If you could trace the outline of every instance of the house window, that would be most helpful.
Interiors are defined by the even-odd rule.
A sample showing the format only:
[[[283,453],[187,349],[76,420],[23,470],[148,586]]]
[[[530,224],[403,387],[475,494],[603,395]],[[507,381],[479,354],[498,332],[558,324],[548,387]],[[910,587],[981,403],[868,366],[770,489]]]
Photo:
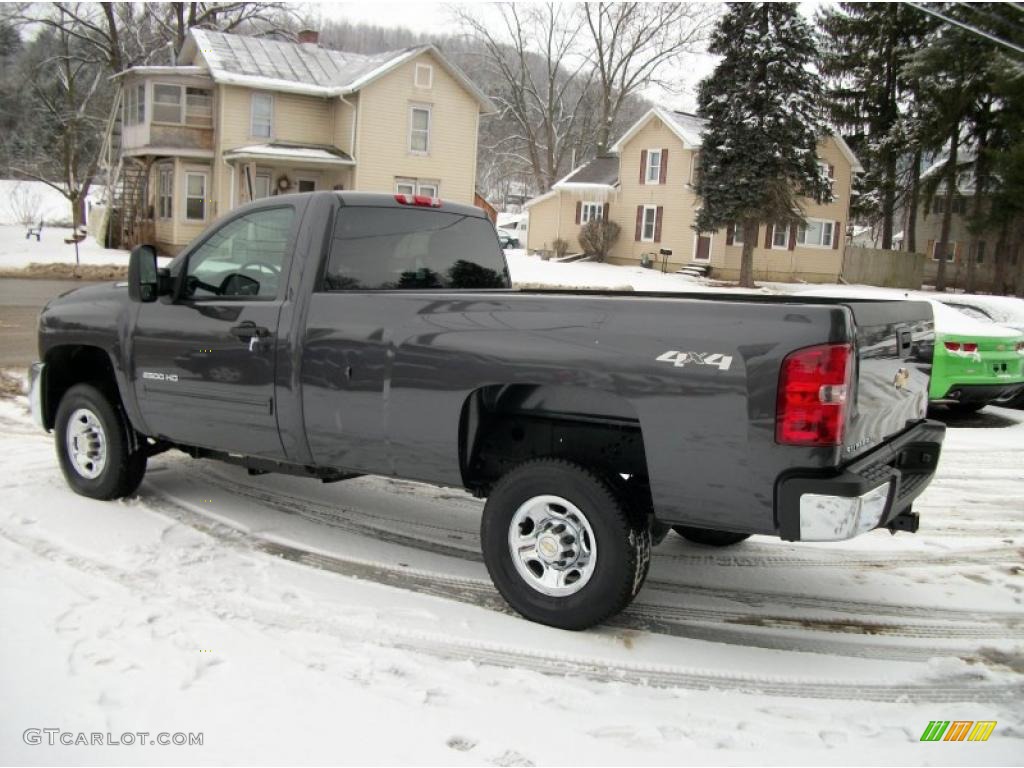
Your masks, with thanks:
[[[273,98],[272,94],[253,92],[251,100],[251,136],[259,138],[270,138],[272,134]]]
[[[154,84],[154,101],[152,117],[154,122],[182,123],[182,89],[179,85]]]
[[[186,209],[186,220],[195,221],[206,220],[206,193],[207,177],[206,173],[187,172],[185,176],[186,184],[186,197],[185,201]]]
[[[158,181],[158,199],[157,204],[158,218],[163,219],[169,219],[172,217],[173,185],[173,166],[167,165],[162,165],[159,170]]]
[[[733,245],[743,246],[743,233],[744,229],[742,224],[737,223],[732,225],[731,226],[731,240]]]
[[[662,155],[661,149],[649,149],[647,152],[647,166],[645,176],[645,184],[656,184],[660,182]]]
[[[581,224],[585,224],[592,220],[602,220],[603,216],[604,204],[596,202],[583,202],[581,206]]]
[[[699,152],[695,152],[692,156],[692,160],[690,170],[690,185],[694,186],[698,183],[701,169],[701,156]]]
[[[429,149],[429,140],[431,117],[431,108],[414,106],[410,110],[409,151],[416,153],[427,153]]]
[[[975,260],[977,264],[983,263],[985,255],[986,245],[986,241],[979,241],[976,247]]]
[[[141,124],[145,122],[145,95],[146,91],[144,83],[136,86],[135,93],[136,94],[135,99],[135,119],[137,124]]]
[[[954,261],[957,242],[955,241],[948,241],[947,246],[946,261],[950,262]],[[939,247],[940,243],[937,241],[932,244],[932,255],[931,253],[932,260],[939,260]]]
[[[653,206],[644,206],[641,233],[641,240],[647,242],[653,242],[655,238],[657,213],[657,207]]]
[[[140,84],[132,88],[126,90],[124,98],[124,121],[125,125],[136,125],[144,122],[145,114],[145,84]]]
[[[775,224],[773,228],[772,243],[772,248],[788,248],[789,228],[786,224]]]
[[[428,89],[432,87],[432,79],[433,67],[428,64],[417,63],[415,67],[414,85],[418,88]]]
[[[263,199],[271,196],[271,173],[263,172],[255,174],[253,186],[253,199]]]
[[[396,178],[395,189],[396,194],[417,195],[415,194],[431,197],[439,197],[439,182],[434,180],[398,177],[400,178]]]
[[[301,193],[306,192],[311,192],[316,190],[316,181],[313,179],[305,179],[301,178],[297,180],[297,191]]]
[[[207,89],[187,87],[186,91],[185,124],[203,127],[212,127],[212,92]]]
[[[797,235],[797,243],[804,246],[831,248],[833,244],[834,228],[834,222],[814,219],[808,219],[806,223],[800,226]]]

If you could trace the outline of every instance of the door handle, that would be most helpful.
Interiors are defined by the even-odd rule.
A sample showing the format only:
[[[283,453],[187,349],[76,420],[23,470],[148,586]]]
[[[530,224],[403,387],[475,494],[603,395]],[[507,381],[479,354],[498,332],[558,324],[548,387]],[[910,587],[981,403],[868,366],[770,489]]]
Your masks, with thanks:
[[[254,338],[265,338],[271,335],[270,331],[267,327],[258,326],[252,321],[245,321],[231,328],[229,332],[241,340],[248,340]]]

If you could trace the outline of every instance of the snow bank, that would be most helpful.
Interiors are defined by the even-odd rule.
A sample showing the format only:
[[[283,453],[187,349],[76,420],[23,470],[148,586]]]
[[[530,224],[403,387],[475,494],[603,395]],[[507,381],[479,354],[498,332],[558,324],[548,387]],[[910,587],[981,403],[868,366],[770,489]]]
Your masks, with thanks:
[[[18,225],[0,226],[0,268],[17,268],[26,266],[30,263],[50,264],[75,262],[75,247],[63,241],[72,236],[72,230],[68,228],[56,228],[44,226],[39,243],[34,238],[26,239],[24,226]],[[103,248],[92,237],[88,237],[77,246],[82,264],[106,264],[127,265],[129,251]]]

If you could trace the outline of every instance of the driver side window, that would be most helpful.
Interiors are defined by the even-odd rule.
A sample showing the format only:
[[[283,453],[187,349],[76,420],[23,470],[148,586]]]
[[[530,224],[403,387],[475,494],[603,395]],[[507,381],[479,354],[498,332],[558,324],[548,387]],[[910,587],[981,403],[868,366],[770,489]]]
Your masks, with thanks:
[[[215,231],[188,259],[185,288],[185,297],[192,299],[227,297],[270,300],[278,295],[294,213],[291,206],[260,210],[231,220]]]

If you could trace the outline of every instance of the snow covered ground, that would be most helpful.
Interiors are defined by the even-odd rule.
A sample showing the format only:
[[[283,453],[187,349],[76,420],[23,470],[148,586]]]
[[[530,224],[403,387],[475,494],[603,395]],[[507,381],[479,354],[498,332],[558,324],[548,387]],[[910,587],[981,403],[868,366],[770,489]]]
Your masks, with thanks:
[[[44,227],[39,242],[25,237],[25,227],[20,225],[0,226],[0,269],[25,267],[30,263],[50,264],[75,262],[75,247],[64,242],[73,233],[70,228]],[[103,248],[93,238],[89,237],[78,245],[81,264],[113,264],[127,266],[129,251]]]
[[[923,529],[915,536],[874,532],[848,543],[797,545],[758,536],[730,551],[705,550],[673,535],[656,549],[650,578],[633,607],[612,625],[578,634],[527,623],[508,612],[488,581],[477,550],[480,502],[458,491],[374,477],[327,485],[280,476],[249,477],[239,469],[168,453],[153,459],[137,498],[115,504],[73,496],[59,475],[50,438],[34,430],[23,399],[0,401],[0,618],[0,762],[33,764],[396,763],[473,765],[749,763],[792,764],[1020,764],[1024,749],[1024,617],[1021,555],[1024,533],[1024,413],[992,408],[950,429],[937,479],[918,503]],[[28,728],[57,728],[70,733],[203,733],[203,746],[49,746],[24,743]],[[920,743],[922,731],[932,719],[999,721],[987,743]]]

